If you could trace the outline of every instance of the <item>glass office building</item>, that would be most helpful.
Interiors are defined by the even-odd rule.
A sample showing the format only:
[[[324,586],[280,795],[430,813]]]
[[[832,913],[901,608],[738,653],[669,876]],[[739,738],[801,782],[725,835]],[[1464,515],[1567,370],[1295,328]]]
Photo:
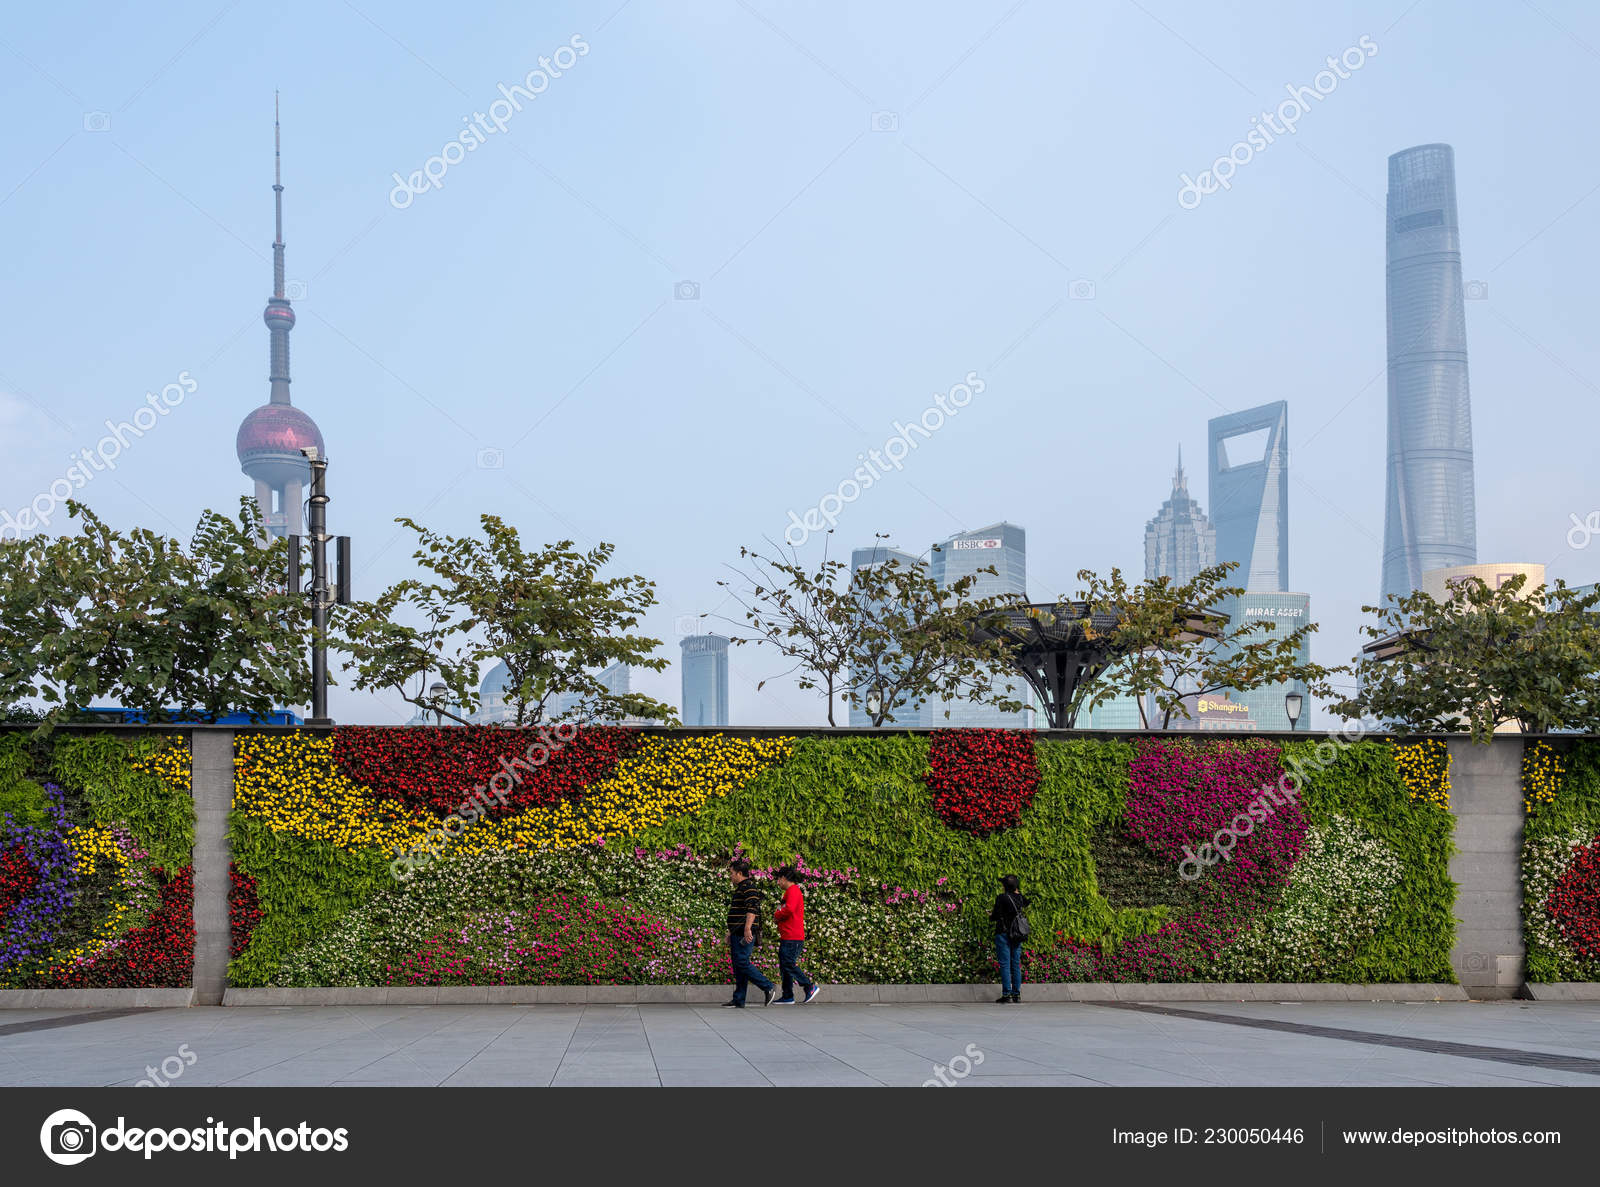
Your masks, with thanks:
[[[922,568],[926,564],[922,558],[884,544],[854,549],[850,561],[852,574],[864,568],[874,567],[892,562],[909,567]],[[895,720],[885,724],[884,728],[900,729],[925,727],[927,723],[928,705],[914,709],[903,706],[893,711]],[[850,706],[848,713],[848,724],[853,727],[870,728],[873,723],[865,707],[866,688],[860,688],[861,703]]]
[[[934,546],[929,564],[931,574],[942,588],[966,576],[977,575],[969,594],[973,599],[1011,594],[1026,600],[1026,535],[1023,527],[1004,522],[956,535]],[[1034,700],[1030,687],[1020,677],[1006,681],[1009,696],[1031,707],[1015,713],[960,700],[926,705],[927,725],[933,728],[1031,728],[1035,723]],[[992,574],[977,572],[990,566],[997,571]]]
[[[681,721],[685,727],[724,727],[728,725],[729,639],[714,634],[687,636],[681,642]]]
[[[1217,562],[1237,562],[1226,582],[1254,592],[1286,591],[1288,587],[1288,463],[1287,402],[1279,401],[1209,420],[1209,493],[1211,522],[1215,525]]]
[[[1432,143],[1396,153],[1388,161],[1386,259],[1388,412],[1385,537],[1382,564],[1382,595],[1403,596],[1420,587],[1424,571],[1476,563],[1475,492],[1462,270],[1452,147]]]
[[[1189,581],[1203,569],[1216,564],[1216,531],[1196,500],[1189,495],[1180,451],[1170,496],[1162,505],[1157,515],[1147,522],[1145,533],[1145,576],[1147,580],[1165,576],[1179,583]]]
[[[1263,686],[1249,690],[1227,690],[1224,695],[1229,702],[1247,707],[1249,723],[1256,729],[1268,731],[1307,730],[1311,728],[1311,697],[1303,681]],[[1222,609],[1230,614],[1233,624],[1242,624],[1264,619],[1274,624],[1273,633],[1259,632],[1246,638],[1252,642],[1270,640],[1295,631],[1310,621],[1310,599],[1308,594],[1295,592],[1248,592],[1236,600],[1224,604]],[[1285,699],[1289,693],[1297,693],[1302,697],[1300,717],[1291,727]],[[1308,638],[1303,640],[1297,658],[1303,664],[1310,662],[1310,647]]]

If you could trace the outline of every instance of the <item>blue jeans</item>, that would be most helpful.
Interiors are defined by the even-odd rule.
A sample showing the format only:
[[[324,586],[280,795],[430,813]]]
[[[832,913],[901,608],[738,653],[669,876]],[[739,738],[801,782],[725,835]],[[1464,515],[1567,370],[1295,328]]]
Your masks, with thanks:
[[[740,933],[731,933],[729,939],[730,952],[735,982],[732,1001],[742,1005],[745,1001],[748,983],[753,983],[766,992],[774,988],[773,983],[751,964],[751,957],[755,943],[745,941]]]
[[[779,946],[779,959],[782,987],[781,998],[791,999],[795,996],[793,990],[796,983],[808,991],[813,984],[813,979],[799,967],[804,941],[800,940],[781,940]]]
[[[995,947],[1000,973],[1002,993],[1008,995],[1020,994],[1022,982],[1022,939],[1010,937],[1002,933],[997,933],[995,937]]]

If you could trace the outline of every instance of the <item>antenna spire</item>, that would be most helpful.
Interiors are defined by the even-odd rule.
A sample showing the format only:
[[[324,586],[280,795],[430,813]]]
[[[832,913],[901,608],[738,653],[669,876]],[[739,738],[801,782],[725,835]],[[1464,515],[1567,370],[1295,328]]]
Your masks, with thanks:
[[[285,292],[283,228],[282,209],[281,158],[281,130],[279,120],[279,97],[275,90],[274,101],[274,179],[276,230],[274,245],[274,280],[273,297],[280,299],[284,298]]]

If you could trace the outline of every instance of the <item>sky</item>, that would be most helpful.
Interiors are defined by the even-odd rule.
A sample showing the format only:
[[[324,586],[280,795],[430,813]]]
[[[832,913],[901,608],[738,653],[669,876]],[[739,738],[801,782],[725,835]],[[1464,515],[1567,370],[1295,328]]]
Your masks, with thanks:
[[[368,598],[415,571],[402,514],[460,535],[490,511],[536,542],[615,543],[615,569],[655,580],[660,604],[644,623],[673,667],[635,674],[635,689],[678,703],[678,635],[740,614],[723,589],[742,546],[769,546],[939,396],[965,404],[799,549],[808,561],[886,536],[916,553],[953,533],[1006,519],[1027,528],[1029,596],[1072,594],[1079,568],[1143,573],[1143,527],[1167,496],[1179,447],[1203,506],[1207,419],[1276,399],[1290,402],[1290,588],[1311,593],[1317,662],[1348,663],[1379,582],[1384,490],[1384,196],[1387,155],[1422,142],[1454,145],[1467,306],[1480,560],[1538,562],[1574,584],[1600,579],[1600,552],[1573,523],[1600,523],[1593,465],[1600,348],[1594,337],[1600,180],[1588,83],[1600,66],[1600,9],[1580,3],[1061,3],[1032,0],[852,4],[766,0],[566,0],[538,4],[177,3],[26,6],[0,28],[0,231],[12,280],[0,290],[0,510],[15,513],[168,383],[194,387],[80,494],[107,521],[187,536],[203,508],[232,511],[248,488],[233,450],[238,422],[268,396],[264,303],[271,290],[273,91],[280,91],[294,402],[318,420],[329,451],[330,531],[354,536],[355,595]],[[1217,191],[1180,203],[1180,188],[1364,37],[1376,50]],[[749,646],[732,652],[732,724],[820,724],[822,700],[795,688],[778,657]],[[402,722],[409,706],[337,687],[329,702],[338,721]],[[481,113],[492,131],[468,152],[443,149]]]

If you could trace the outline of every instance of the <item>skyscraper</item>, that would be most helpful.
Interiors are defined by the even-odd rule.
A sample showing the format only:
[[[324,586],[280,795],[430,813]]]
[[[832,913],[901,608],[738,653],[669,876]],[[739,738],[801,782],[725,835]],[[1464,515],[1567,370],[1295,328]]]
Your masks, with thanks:
[[[1010,594],[1026,600],[1026,536],[1023,527],[1003,522],[953,536],[934,546],[929,565],[931,577],[944,589],[963,577],[977,574],[968,595],[975,599]],[[929,725],[934,728],[1025,728],[1033,724],[1025,712],[1008,713],[991,706],[974,704],[963,699],[926,705]],[[1027,703],[1033,700],[1027,684],[1018,677],[1004,681],[1009,697]],[[995,574],[977,573],[979,569],[993,566]]]
[[[300,534],[304,485],[309,477],[309,462],[299,451],[314,446],[325,457],[325,446],[318,426],[305,412],[291,405],[290,391],[289,334],[296,321],[285,287],[280,136],[275,96],[275,196],[276,234],[273,246],[273,291],[263,315],[270,337],[270,401],[249,413],[238,430],[235,447],[243,472],[254,481],[255,494],[265,524],[272,535]]]
[[[1157,515],[1147,522],[1145,533],[1145,576],[1147,580],[1165,576],[1179,583],[1191,580],[1199,571],[1216,564],[1216,531],[1204,514],[1199,503],[1188,494],[1180,449],[1170,497],[1162,505]]]
[[[1388,411],[1387,426],[1387,490],[1381,594],[1404,596],[1420,586],[1423,571],[1476,563],[1475,498],[1463,287],[1452,147],[1432,143],[1398,152],[1388,159],[1386,262]]]
[[[1237,562],[1227,581],[1256,593],[1288,590],[1288,465],[1287,402],[1279,401],[1209,420],[1209,500],[1216,533],[1216,563]]]
[[[852,575],[862,569],[890,563],[921,569],[926,565],[922,558],[884,544],[873,545],[852,550],[850,566]],[[915,709],[905,706],[892,709],[895,720],[885,726],[893,728],[919,728],[927,725],[928,705]],[[866,709],[865,700],[868,690],[863,686],[857,688],[860,702],[849,707],[848,724],[853,727],[870,728],[873,724],[871,715]]]
[[[713,634],[687,636],[681,642],[681,721],[685,727],[724,727],[728,725],[729,639]]]

